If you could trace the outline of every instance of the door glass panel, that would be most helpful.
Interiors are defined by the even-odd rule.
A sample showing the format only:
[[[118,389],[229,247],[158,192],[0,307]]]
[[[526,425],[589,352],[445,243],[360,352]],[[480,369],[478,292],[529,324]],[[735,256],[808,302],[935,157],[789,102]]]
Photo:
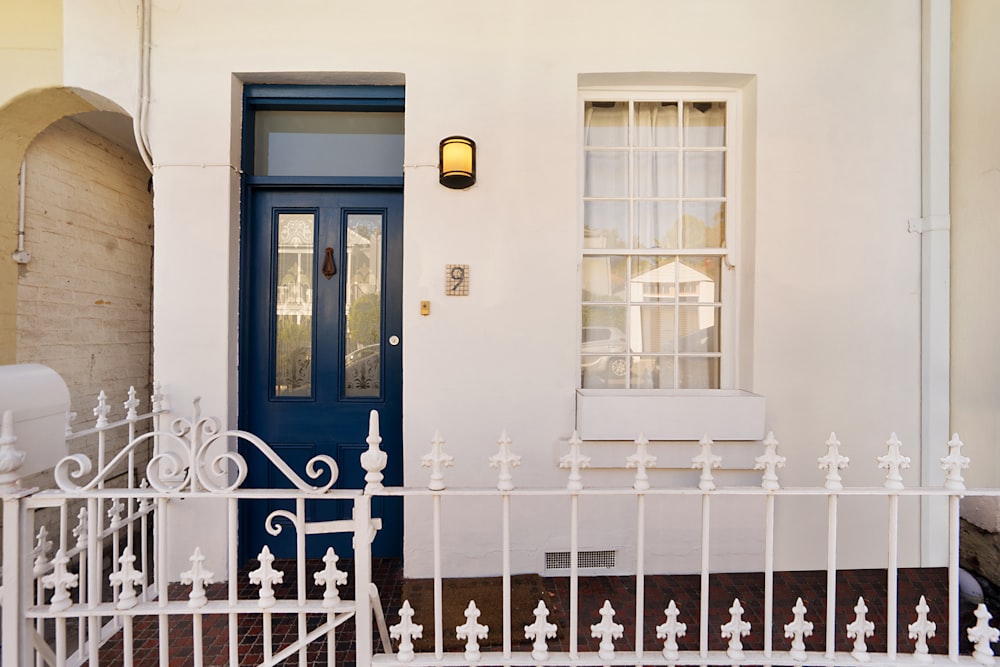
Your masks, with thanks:
[[[315,215],[311,213],[280,213],[278,217],[277,242],[277,278],[275,288],[276,320],[275,347],[275,381],[274,396],[279,397],[312,397],[312,346]]]
[[[402,112],[358,112],[261,110],[255,113],[255,174],[270,176],[338,176],[401,177],[403,173],[404,133],[404,117]]]
[[[349,397],[378,397],[380,392],[382,324],[381,319],[382,305],[383,219],[382,214],[350,213],[347,217],[346,246],[346,263],[347,289],[345,298],[346,324],[344,346],[345,353],[344,368],[344,396]]]

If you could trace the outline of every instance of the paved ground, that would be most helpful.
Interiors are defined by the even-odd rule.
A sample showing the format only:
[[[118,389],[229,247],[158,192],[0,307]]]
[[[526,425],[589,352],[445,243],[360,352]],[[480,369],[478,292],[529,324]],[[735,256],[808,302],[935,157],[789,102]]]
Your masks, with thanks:
[[[763,573],[713,574],[710,580],[710,649],[726,648],[718,628],[729,619],[729,607],[737,596],[746,610],[744,618],[752,624],[751,635],[743,640],[746,650],[762,650]],[[616,642],[616,651],[632,650],[635,638],[635,577],[589,576],[580,579],[580,651],[597,651],[597,640],[590,638],[589,626],[600,621],[598,611],[605,599],[611,599],[617,612],[615,621],[626,626],[624,637]],[[645,577],[645,650],[658,651],[663,643],[655,638],[655,625],[664,622],[663,610],[671,598],[681,610],[680,620],[687,623],[687,635],[679,641],[681,650],[697,650],[700,581],[697,575]],[[800,595],[808,607],[807,619],[815,624],[813,636],[806,640],[807,650],[822,650],[825,644],[826,573],[822,572],[776,572],[774,594],[775,622],[773,645],[776,651],[789,647],[780,626],[791,620],[791,609]],[[931,619],[937,623],[937,635],[930,643],[932,653],[944,653],[947,649],[947,590],[946,569],[901,569],[899,579],[899,652],[912,652],[912,641],[907,638],[906,625],[915,620],[914,608],[921,594],[925,595],[931,608]],[[870,611],[867,617],[875,623],[875,635],[868,641],[870,651],[885,651],[886,574],[884,570],[840,571],[837,588],[837,622],[840,627],[853,620],[856,601],[863,594]],[[397,622],[403,583],[399,561],[385,559],[374,562],[373,579],[378,585],[390,626]],[[567,650],[569,578],[543,578],[547,604],[552,611],[549,620],[560,628],[558,639],[550,641],[550,651]],[[228,629],[226,616],[204,616],[205,665],[228,665]],[[262,626],[259,616],[241,616],[239,627],[241,664],[255,664],[263,657]],[[133,655],[136,666],[158,664],[157,620],[137,619]],[[170,624],[170,666],[193,665],[191,620],[178,618]],[[294,615],[274,616],[274,644],[277,648],[296,639],[297,627]],[[337,663],[353,663],[353,627],[349,621],[337,635]],[[119,634],[101,649],[101,664],[122,664],[123,643]],[[313,645],[309,651],[309,664],[326,664],[325,642]],[[294,582],[294,562],[274,563],[285,572],[285,582]],[[837,650],[851,650],[842,626],[837,633]],[[256,599],[258,588],[245,585],[240,596]],[[970,609],[963,608],[962,627],[974,624]],[[276,591],[278,597],[295,597],[291,586],[287,585]],[[224,587],[215,585],[209,596],[224,599]],[[352,584],[341,590],[344,599],[354,599]],[[176,599],[186,599],[189,587],[177,588]],[[520,627],[534,619],[514,619],[514,627]],[[345,559],[338,566],[350,572],[350,563]],[[321,597],[323,591],[312,589],[309,597]]]

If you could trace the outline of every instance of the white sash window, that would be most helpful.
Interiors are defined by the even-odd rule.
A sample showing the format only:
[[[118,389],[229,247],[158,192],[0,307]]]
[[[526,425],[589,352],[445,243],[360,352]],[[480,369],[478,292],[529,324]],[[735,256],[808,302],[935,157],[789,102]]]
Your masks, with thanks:
[[[738,247],[737,156],[737,93],[720,91],[635,92],[594,90],[581,94],[583,155],[581,273],[581,389],[668,390],[733,388],[735,383],[735,320],[736,276],[733,249]]]

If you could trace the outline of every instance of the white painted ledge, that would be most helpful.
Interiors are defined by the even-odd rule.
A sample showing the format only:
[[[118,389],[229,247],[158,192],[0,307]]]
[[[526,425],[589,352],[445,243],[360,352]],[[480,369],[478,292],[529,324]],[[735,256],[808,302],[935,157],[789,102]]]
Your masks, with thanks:
[[[635,440],[641,432],[648,440],[700,440],[706,433],[712,440],[742,441],[763,439],[765,434],[765,397],[741,390],[695,390],[673,391],[645,390],[608,390],[578,389],[576,397],[576,428],[582,440]]]

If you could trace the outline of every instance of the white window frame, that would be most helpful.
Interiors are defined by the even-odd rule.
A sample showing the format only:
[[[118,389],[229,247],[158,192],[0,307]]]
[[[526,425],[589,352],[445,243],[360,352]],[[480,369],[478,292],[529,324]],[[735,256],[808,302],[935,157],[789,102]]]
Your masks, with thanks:
[[[742,183],[744,131],[743,95],[741,88],[724,86],[602,86],[581,88],[578,97],[578,274],[576,338],[577,342],[577,428],[583,438],[589,440],[633,440],[641,433],[652,440],[696,440],[704,435],[717,439],[734,440],[757,440],[764,436],[764,398],[743,390],[740,385],[740,277],[743,194]],[[724,247],[720,249],[722,279],[719,342],[719,389],[583,389],[579,366],[582,355],[583,258],[589,255],[607,255],[607,249],[584,248],[585,156],[584,117],[585,103],[594,101],[628,101],[630,105],[629,132],[629,182],[633,178],[632,103],[653,101],[726,102],[725,225]],[[617,254],[643,255],[705,255],[704,250],[642,250],[623,248]],[[630,205],[630,220],[634,214]]]

